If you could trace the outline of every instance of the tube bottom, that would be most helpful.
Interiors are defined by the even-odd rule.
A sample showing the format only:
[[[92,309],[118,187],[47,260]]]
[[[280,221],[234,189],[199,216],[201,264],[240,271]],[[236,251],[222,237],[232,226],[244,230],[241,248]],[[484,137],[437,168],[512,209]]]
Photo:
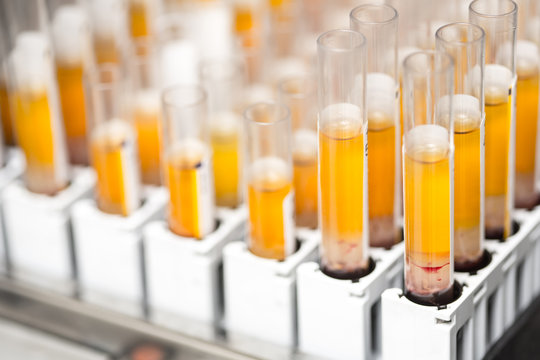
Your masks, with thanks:
[[[426,295],[413,293],[407,290],[405,292],[405,296],[411,301],[420,305],[431,306],[444,306],[449,304],[455,301],[461,296],[462,292],[462,285],[455,281],[452,287],[441,291]]]
[[[341,280],[350,280],[354,281],[359,279],[369,274],[374,270],[376,265],[373,259],[369,257],[368,262],[368,266],[365,268],[360,268],[353,271],[349,271],[332,269],[325,265],[321,264],[321,271],[326,275],[333,278]]]
[[[486,267],[491,262],[492,258],[491,254],[486,250],[484,250],[481,256],[477,259],[472,260],[456,261],[455,259],[454,266],[454,270],[458,272],[467,272],[473,275],[478,271]]]
[[[399,241],[399,233],[394,224],[394,219],[393,214],[389,216],[382,216],[374,217],[370,218],[369,222],[370,240],[370,246],[374,247],[378,247],[382,248],[389,249]]]

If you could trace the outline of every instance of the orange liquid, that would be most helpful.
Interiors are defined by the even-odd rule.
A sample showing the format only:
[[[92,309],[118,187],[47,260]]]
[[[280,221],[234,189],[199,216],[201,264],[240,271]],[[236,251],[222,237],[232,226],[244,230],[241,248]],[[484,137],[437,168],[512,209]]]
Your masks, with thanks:
[[[15,146],[15,138],[13,130],[13,120],[11,115],[11,111],[9,101],[9,96],[6,83],[0,81],[0,116],[2,123],[2,128],[4,139],[5,144],[11,146]]]
[[[135,136],[129,126],[120,120],[113,120],[96,128],[91,141],[91,154],[93,166],[97,175],[97,203],[100,210],[107,213],[128,216],[140,206],[140,201],[137,163],[135,149]]]
[[[213,211],[203,211],[198,207],[209,206],[205,203],[200,190],[211,191],[211,189],[206,187],[211,185],[206,178],[200,176],[201,170],[210,166],[208,158],[205,155],[205,146],[199,142],[173,149],[168,156],[166,164],[167,173],[166,177],[170,194],[169,213],[168,219],[171,231],[181,236],[201,239],[213,230],[213,225],[208,229],[208,223],[213,222]],[[209,217],[203,219],[201,215]]]
[[[69,154],[71,163],[82,165],[88,165],[88,147],[86,137],[86,123],[85,104],[83,82],[83,68],[82,64],[75,65],[69,65],[56,62],[56,74],[58,83],[60,99]]]
[[[485,143],[485,224],[487,237],[500,237],[501,235],[505,238],[511,233],[511,221],[509,211],[507,207],[509,162],[508,164],[510,145],[510,128],[512,119],[511,96],[508,89],[504,88],[503,89],[486,86],[485,93],[485,112],[486,116]]]
[[[406,256],[406,288],[414,294],[426,295],[446,290],[452,285],[451,278],[451,237],[449,151],[448,135],[445,129],[436,125],[422,125],[415,128],[406,135],[404,161],[404,225]]]
[[[539,79],[538,69],[531,70],[523,69],[522,71],[518,68],[517,94],[520,94],[516,98],[516,170],[515,201],[516,207],[527,208],[533,207],[536,203],[537,197],[535,189],[536,138],[537,133],[538,119]]]
[[[455,146],[454,165],[454,258],[456,265],[471,265],[481,259],[482,253],[481,212],[481,146],[481,118],[472,118],[465,115],[456,114],[454,122],[454,142]]]
[[[148,10],[147,5],[145,1],[137,0],[130,0],[128,6],[129,22],[129,26],[130,34],[132,38],[144,37],[150,35],[150,24]]]
[[[314,229],[317,228],[318,218],[318,202],[317,157],[310,154],[306,154],[301,152],[293,153],[294,169],[295,208],[297,226],[306,227]]]
[[[285,259],[288,254],[287,248],[291,245],[287,243],[295,240],[290,238],[287,232],[293,231],[293,229],[287,229],[286,216],[293,216],[292,211],[290,214],[286,213],[286,197],[291,195],[292,185],[286,174],[279,167],[267,166],[254,174],[248,185],[248,198],[250,233],[250,251],[254,254],[260,257],[281,260]],[[257,161],[263,161],[268,160],[263,158]]]
[[[373,111],[368,115],[368,142],[369,146],[368,157],[368,177],[370,245],[377,247],[390,247],[396,243],[397,233],[394,218],[395,186],[395,132],[394,119],[381,112]]]
[[[19,92],[15,94],[15,125],[19,144],[25,155],[26,160],[25,181],[29,190],[38,193],[53,195],[68,186],[67,160],[61,143],[64,139],[59,132],[55,130],[49,106],[48,97],[45,90]]]
[[[112,34],[108,37],[95,37],[93,44],[96,62],[99,64],[108,63],[119,63],[121,59],[119,48]]]
[[[159,118],[158,109],[139,107],[135,107],[133,115],[133,119],[137,135],[138,152],[140,160],[141,170],[141,177],[144,184],[161,186],[161,177],[160,168],[161,164],[160,147],[159,124]]]
[[[319,160],[322,240],[321,259],[324,267],[333,272],[345,273],[353,273],[367,268],[368,262],[363,246],[363,219],[364,157],[364,135],[358,119],[344,117],[333,119],[329,123],[320,125],[319,132]]]

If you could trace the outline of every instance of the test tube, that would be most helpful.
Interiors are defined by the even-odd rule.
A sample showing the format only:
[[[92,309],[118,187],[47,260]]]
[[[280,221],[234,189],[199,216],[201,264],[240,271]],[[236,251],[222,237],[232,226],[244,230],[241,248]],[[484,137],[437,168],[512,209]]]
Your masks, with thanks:
[[[114,64],[103,64],[98,67],[87,77],[86,86],[88,117],[90,125],[90,154],[91,162],[97,176],[96,193],[97,205],[100,210],[106,213],[128,216],[140,207],[142,198],[141,193],[139,166],[137,158],[137,138],[134,130],[127,118],[122,97],[125,90],[121,79],[119,67]]]
[[[169,191],[170,197],[168,212],[169,229],[180,236],[202,239],[213,231],[215,227],[215,207],[212,162],[212,151],[208,140],[207,107],[206,93],[200,86],[174,86],[162,92],[163,124],[163,139],[165,175],[165,181]]]
[[[454,94],[453,98],[454,160],[454,257],[455,269],[459,271],[470,271],[476,269],[483,260],[484,216],[484,132],[485,128],[483,88],[485,38],[483,30],[479,26],[467,23],[452,23],[439,29],[436,34],[436,48],[449,54],[454,59]]]
[[[295,42],[299,29],[298,23],[299,19],[299,0],[269,0],[269,10],[271,35],[270,33],[273,51],[273,56],[278,58],[283,57],[290,56],[295,49]]]
[[[11,107],[15,121],[15,126],[18,142],[26,157],[25,182],[27,187],[30,191],[43,194],[53,195],[68,186],[70,178],[68,159],[59,103],[57,86],[54,76],[54,69],[51,49],[46,30],[46,13],[44,1],[36,1],[22,0],[6,3],[13,47],[10,56],[10,95]]]
[[[303,76],[282,81],[279,85],[278,90],[279,101],[290,109],[292,122],[293,136],[292,154],[293,158],[293,173],[295,197],[295,217],[297,226],[316,229],[318,224],[318,202],[317,129],[316,88],[315,80],[308,76]]]
[[[127,37],[127,24],[125,4],[123,0],[86,0],[90,17],[90,22],[92,34],[93,48],[96,63],[100,64],[107,63],[114,63],[119,64],[123,62]]]
[[[9,60],[8,32],[6,14],[5,8],[4,11],[0,11],[0,118],[5,145],[11,146],[15,145],[15,139],[13,127],[13,122],[14,120],[11,114],[8,86],[8,58]],[[2,4],[0,2],[0,9],[3,9]]]
[[[331,30],[321,35],[318,40],[318,87],[319,101],[318,128],[319,178],[319,216],[322,235],[322,241],[320,250],[322,270],[331,277],[342,279],[354,279],[365,275],[369,269],[368,244],[369,240],[367,194],[367,113],[365,105],[366,41],[362,34],[351,30]]]
[[[132,39],[141,38],[146,38],[153,35],[154,29],[153,22],[158,13],[157,5],[158,1],[154,0],[128,0],[127,6],[128,8],[128,21],[129,33]]]
[[[65,132],[70,161],[72,164],[83,165],[89,165],[88,152],[86,117],[84,98],[83,73],[89,70],[92,61],[91,56],[91,43],[88,20],[83,8],[74,0],[47,0],[51,21],[51,29],[55,59],[56,78],[58,85]]]
[[[246,138],[245,168],[247,187],[247,198],[249,213],[248,245],[251,252],[259,257],[279,260],[283,260],[296,251],[294,215],[294,197],[291,150],[291,132],[290,111],[283,105],[262,102],[255,104],[247,108],[244,113],[244,119]]]
[[[368,188],[369,210],[369,237],[371,246],[389,248],[399,241],[399,218],[400,212],[399,189],[399,153],[400,135],[398,115],[398,103],[399,88],[397,77],[397,36],[398,14],[392,6],[382,5],[362,5],[353,9],[350,14],[350,23],[351,29],[358,31],[366,36],[367,58],[366,101],[367,111],[369,151],[368,156]]]
[[[453,215],[452,211],[453,195],[453,153],[452,102],[454,70],[452,58],[443,52],[425,51],[415,53],[407,57],[404,62],[404,144],[403,148],[405,268],[405,284],[406,292],[411,299],[419,303],[435,305],[447,303],[453,301]]]
[[[216,205],[227,207],[237,207],[242,201],[242,151],[241,147],[242,123],[240,112],[240,103],[244,88],[244,67],[241,62],[235,59],[224,59],[204,62],[201,67],[201,79],[207,93],[210,112],[210,135],[213,154],[213,167],[215,182]]]
[[[517,1],[519,7],[518,16],[518,40],[516,46],[516,66],[517,80],[516,91],[520,95],[516,97],[516,142],[515,157],[516,161],[515,184],[515,206],[519,208],[533,208],[540,201],[540,194],[536,184],[539,158],[538,154],[539,148],[537,141],[538,131],[538,118],[539,80],[540,75],[539,71],[540,59],[539,54],[540,38],[540,4],[533,0],[521,0]]]
[[[157,65],[157,53],[150,38],[139,38],[133,43],[132,52],[128,64],[128,71],[132,95],[130,99],[130,116],[137,135],[138,154],[140,160],[141,178],[143,184],[161,186],[161,166],[160,125],[161,110],[159,80]]]
[[[469,12],[470,22],[483,28],[486,37],[485,66],[485,140],[485,234],[487,238],[496,239],[504,239],[512,234],[512,215],[514,204],[514,190],[515,132],[515,87],[516,83],[515,68],[515,41],[517,17],[517,5],[511,0],[475,0],[470,5]]]

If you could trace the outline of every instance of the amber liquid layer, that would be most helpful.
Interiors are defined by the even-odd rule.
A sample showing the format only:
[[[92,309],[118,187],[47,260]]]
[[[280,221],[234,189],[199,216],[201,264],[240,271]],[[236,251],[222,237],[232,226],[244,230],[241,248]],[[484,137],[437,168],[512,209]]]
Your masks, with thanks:
[[[294,181],[295,197],[295,207],[296,225],[300,227],[317,228],[318,222],[318,187],[317,144],[317,137],[315,132],[310,130],[303,129],[296,132],[294,138],[295,144],[293,148]]]
[[[56,72],[63,118],[70,161],[72,164],[85,165],[89,165],[88,152],[87,133],[83,80],[83,64],[65,64],[57,61],[56,66]]]
[[[5,82],[1,81],[0,84],[0,117],[2,124],[2,131],[4,138],[4,143],[9,146],[15,146],[15,138],[13,126],[14,119],[12,118],[11,113],[9,95],[7,85]]]
[[[510,195],[508,190],[509,166],[510,135],[512,116],[512,101],[509,89],[504,87],[486,86],[485,93],[485,114],[486,118],[485,133],[485,217],[486,238],[506,238],[510,233],[510,216],[506,198]]]
[[[454,160],[454,260],[457,267],[471,265],[482,259],[481,206],[481,151],[483,146],[481,136],[481,117],[470,117],[465,114],[457,113],[454,119],[454,143],[455,147]]]
[[[146,1],[142,0],[130,0],[128,4],[129,28],[130,34],[132,38],[146,37],[146,36],[150,35],[150,30],[149,15],[147,6]]]
[[[406,287],[409,292],[422,296],[434,294],[449,289],[452,285],[451,247],[450,184],[450,167],[449,160],[450,156],[447,130],[437,125],[419,125],[406,135],[404,161],[404,223],[406,262],[405,277]]]
[[[23,151],[26,159],[25,180],[28,189],[33,192],[53,195],[67,186],[69,181],[68,176],[68,166],[63,141],[64,141],[60,127],[61,123],[56,123],[52,115],[47,94],[44,88],[43,90],[20,91],[14,95],[15,105],[15,124],[19,145]]]
[[[369,237],[371,246],[388,248],[396,243],[397,235],[397,231],[394,220],[395,184],[395,156],[396,152],[395,145],[395,128],[394,119],[383,112],[377,111],[370,111],[368,114],[368,142],[369,146],[368,157],[368,174],[369,228]]]
[[[324,268],[333,273],[358,273],[368,268],[367,254],[364,253],[363,223],[364,155],[364,138],[361,119],[342,117],[329,119],[328,123],[322,122],[319,127],[319,137],[321,220],[322,239],[321,256],[321,261]]]
[[[249,231],[250,238],[249,247],[251,252],[260,257],[280,260],[284,259],[293,252],[294,246],[293,198],[291,179],[287,174],[286,163],[278,158],[260,158],[252,165],[250,179],[248,185]]]
[[[138,153],[140,160],[141,173],[142,183],[150,185],[161,185],[161,175],[160,171],[161,167],[160,141],[159,130],[159,104],[152,106],[146,106],[144,102],[135,105],[133,112],[133,120],[137,134]]]
[[[213,187],[210,169],[211,163],[208,150],[202,142],[194,139],[190,139],[176,144],[169,151],[166,161],[166,176],[170,197],[168,220],[171,231],[181,236],[201,239],[214,230],[214,200]]]
[[[119,46],[113,34],[109,34],[109,36],[96,36],[93,42],[93,46],[96,62],[99,64],[108,63],[112,63],[117,64],[121,62],[121,58]]]
[[[137,163],[135,134],[129,125],[121,120],[114,120],[99,125],[94,130],[91,140],[91,160],[97,175],[96,194],[98,208],[105,213],[127,216],[131,214],[139,207],[141,202],[139,178],[139,171]]]
[[[538,195],[535,189],[535,170],[536,156],[538,116],[539,82],[539,73],[536,65],[531,69],[517,69],[518,78],[517,85],[516,109],[516,172],[515,195],[515,206],[521,208],[530,208],[536,205],[538,199]]]
[[[211,140],[213,152],[213,166],[215,181],[215,189],[216,203],[218,206],[231,207],[237,207],[241,202],[240,177],[240,137],[238,121],[235,114],[223,114],[220,116],[216,116],[212,124],[211,135]]]

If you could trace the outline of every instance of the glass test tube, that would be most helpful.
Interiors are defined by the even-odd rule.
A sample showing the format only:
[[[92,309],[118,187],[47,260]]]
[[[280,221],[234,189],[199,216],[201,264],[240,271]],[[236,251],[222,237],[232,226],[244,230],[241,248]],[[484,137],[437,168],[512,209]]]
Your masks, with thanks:
[[[485,234],[487,238],[496,239],[504,239],[512,234],[512,216],[514,204],[513,196],[514,191],[515,131],[515,86],[516,82],[515,71],[515,37],[517,17],[517,5],[511,0],[475,0],[470,5],[470,22],[483,28],[486,37],[485,66],[485,140]]]
[[[291,131],[290,112],[285,106],[272,103],[258,103],[247,108],[244,113],[244,119],[246,138],[245,166],[249,215],[248,245],[251,252],[257,256],[270,259],[283,260],[296,251],[294,215],[294,194],[292,174],[291,141]]]
[[[453,198],[452,189],[453,147],[452,100],[454,71],[451,57],[441,52],[426,51],[412,54],[404,61],[404,145],[403,149],[405,265],[405,285],[407,294],[418,302],[424,304],[439,304],[451,302],[453,298],[453,221],[452,206]]]
[[[208,95],[210,114],[210,135],[213,153],[213,169],[214,173],[216,202],[217,206],[236,207],[242,203],[242,155],[241,145],[242,131],[242,121],[240,113],[240,103],[244,88],[244,66],[237,59],[227,59],[204,62],[201,67],[201,79]]]
[[[180,236],[202,239],[213,231],[215,227],[215,208],[212,159],[212,151],[208,139],[208,129],[206,107],[206,94],[203,89],[197,86],[176,86],[164,91],[162,95],[163,119],[163,140],[165,175],[165,179],[170,195],[168,214],[169,229]]]
[[[124,59],[124,55],[127,37],[126,33],[128,28],[127,24],[125,4],[123,0],[86,0],[90,17],[90,21],[92,34],[93,48],[96,63],[100,64],[107,63],[113,63],[120,64]]]
[[[483,258],[484,218],[484,133],[485,129],[483,87],[485,38],[483,29],[476,25],[465,23],[453,23],[440,28],[436,34],[436,48],[449,54],[454,59],[454,94],[453,98],[454,160],[454,260],[456,271],[471,271],[479,266]]]
[[[90,160],[97,175],[96,194],[98,208],[106,213],[128,216],[140,207],[142,198],[140,180],[139,166],[137,156],[137,138],[134,129],[126,118],[123,95],[124,90],[118,66],[114,64],[102,64],[87,78],[86,85],[88,117],[90,125]]]
[[[150,185],[161,185],[161,160],[160,125],[161,109],[157,63],[157,53],[149,38],[139,38],[133,43],[132,52],[128,64],[128,71],[132,95],[130,99],[130,116],[137,135],[138,155],[139,154],[142,183]]]
[[[25,181],[27,187],[31,192],[53,195],[69,185],[69,166],[58,96],[58,90],[54,75],[54,69],[51,49],[45,29],[46,15],[44,2],[23,0],[14,2],[7,2],[8,18],[10,22],[13,48],[10,55],[10,95],[11,107],[15,121],[15,126],[18,142],[26,158]]]
[[[362,34],[351,30],[332,30],[321,35],[318,40],[318,73],[319,113],[318,117],[319,189],[319,216],[322,233],[321,254],[321,265],[324,272],[332,277],[344,279],[354,279],[365,275],[369,270],[368,248],[369,234],[367,230],[368,223],[367,180],[367,114],[365,104],[365,76],[366,68],[365,46],[366,40]]]
[[[288,79],[280,83],[278,96],[279,102],[290,108],[293,133],[293,141],[292,150],[294,174],[295,207],[296,225],[302,227],[316,229],[318,224],[318,198],[317,131],[316,86],[315,81],[308,76]]]
[[[0,11],[0,118],[5,145],[11,146],[15,145],[15,139],[13,125],[14,120],[11,113],[8,86],[8,65],[9,56],[8,35],[7,20],[5,16],[7,11]],[[2,3],[0,3],[0,8],[2,8]]]
[[[87,132],[84,96],[83,73],[89,70],[92,60],[91,43],[88,20],[83,8],[74,0],[47,0],[51,16],[51,25],[55,59],[56,79],[58,83],[59,94],[70,161],[72,164],[83,165],[89,165],[88,153]]]
[[[540,157],[538,153],[540,149],[537,139],[539,115],[538,111],[540,67],[539,47],[540,43],[540,4],[535,0],[518,0],[517,3],[519,7],[518,16],[518,40],[516,46],[516,66],[517,80],[516,91],[520,95],[516,97],[516,142],[515,157],[516,161],[515,184],[515,206],[519,208],[533,208],[540,201],[540,194],[536,184],[538,177]]]
[[[400,135],[398,113],[397,52],[397,33],[398,15],[395,9],[388,5],[362,5],[352,10],[350,14],[350,23],[351,29],[358,31],[366,36],[367,58],[366,103],[367,107],[368,137],[369,148],[368,159],[369,238],[371,246],[389,248],[399,241],[399,218],[400,212],[399,189],[399,153]]]

